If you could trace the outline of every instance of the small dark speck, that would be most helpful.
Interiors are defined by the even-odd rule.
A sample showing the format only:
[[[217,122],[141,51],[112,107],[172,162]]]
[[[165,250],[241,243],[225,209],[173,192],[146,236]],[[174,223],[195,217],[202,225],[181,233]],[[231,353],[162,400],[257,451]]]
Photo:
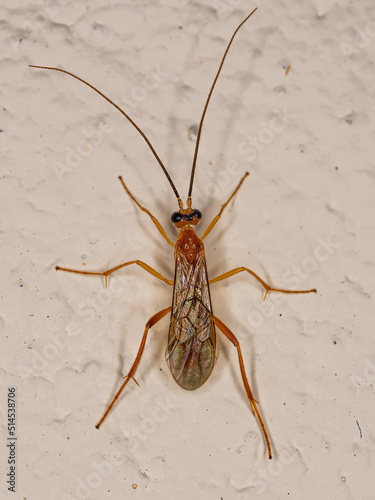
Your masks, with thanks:
[[[282,317],[282,313],[280,313],[279,316]]]
[[[359,423],[356,419],[356,421],[360,434],[360,439],[362,439],[362,431],[360,427]]]
[[[338,343],[335,341],[333,341],[333,344],[336,345]]]
[[[178,29],[181,30],[183,29],[183,26],[178,26]]]
[[[68,436],[67,439],[68,440],[71,438]]]
[[[195,125],[193,125],[189,128],[188,135],[190,141],[195,142],[197,138],[198,132],[198,127],[195,123]]]
[[[304,150],[302,149],[301,148],[300,153],[304,153]]]
[[[0,133],[4,132],[3,131],[3,129],[0,129]]]
[[[49,315],[47,315],[47,318],[49,318]]]
[[[23,287],[23,284],[21,284],[17,286],[22,287]]]
[[[337,166],[335,166],[335,170],[339,170],[339,167]]]

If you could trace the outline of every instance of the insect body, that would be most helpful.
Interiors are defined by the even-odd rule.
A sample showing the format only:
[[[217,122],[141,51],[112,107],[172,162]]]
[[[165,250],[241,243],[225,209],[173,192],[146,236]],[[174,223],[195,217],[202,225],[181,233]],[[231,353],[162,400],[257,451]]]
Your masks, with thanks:
[[[191,221],[185,221],[180,230],[176,244],[175,255],[175,276],[171,318],[166,355],[167,362],[173,376],[178,384],[185,389],[195,389],[201,386],[211,374],[215,360],[216,337],[207,274],[203,242],[198,238],[190,224],[199,222],[200,218],[194,217]]]
[[[167,363],[174,378],[181,387],[190,390],[197,389],[208,379],[214,366],[216,355],[216,326],[233,344],[237,350],[241,375],[245,391],[252,411],[259,423],[265,439],[269,458],[272,458],[270,440],[248,381],[239,342],[231,330],[214,315],[211,303],[209,284],[223,280],[242,272],[246,272],[254,277],[265,289],[265,297],[269,291],[288,293],[309,293],[317,290],[286,290],[271,287],[253,271],[245,267],[238,267],[212,279],[208,280],[203,241],[215,226],[227,206],[240,188],[248,173],[246,172],[231,195],[222,206],[219,212],[206,229],[200,239],[196,234],[194,228],[200,222],[202,215],[200,211],[192,208],[192,191],[202,127],[209,102],[229,49],[237,32],[255,11],[255,9],[236,29],[227,47],[205,104],[198,130],[187,200],[187,208],[184,208],[178,192],[166,168],[147,137],[134,121],[117,105],[92,85],[72,73],[61,69],[42,66],[31,66],[37,68],[54,70],[67,74],[84,83],[113,105],[117,110],[121,112],[138,131],[146,142],[165,174],[176,196],[179,208],[178,212],[174,212],[171,217],[172,222],[179,231],[175,245],[170,239],[158,220],[144,207],[136,199],[126,185],[121,177],[119,177],[123,187],[138,208],[147,214],[165,239],[175,250],[175,278],[171,281],[144,262],[139,260],[128,261],[108,270],[97,272],[76,270],[57,266],[57,270],[80,274],[104,276],[106,286],[108,276],[121,269],[131,265],[137,265],[155,277],[174,287],[172,305],[160,311],[150,318],[146,324],[137,355],[129,372],[96,427],[100,427],[129,381],[133,380],[138,384],[135,377],[144,349],[149,329],[170,312],[171,317],[166,354]]]

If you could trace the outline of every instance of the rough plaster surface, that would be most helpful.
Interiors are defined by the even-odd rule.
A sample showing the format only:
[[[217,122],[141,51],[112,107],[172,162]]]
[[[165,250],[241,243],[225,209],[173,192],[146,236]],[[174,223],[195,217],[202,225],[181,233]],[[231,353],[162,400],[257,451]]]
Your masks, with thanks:
[[[213,233],[206,240],[210,276],[244,264],[280,287],[318,288],[318,295],[269,297],[263,304],[261,287],[248,276],[239,276],[212,286],[213,307],[219,317],[231,327],[241,342],[247,371],[272,440],[274,461],[268,461],[260,429],[252,416],[242,388],[235,349],[218,332],[220,355],[210,380],[198,391],[185,392],[174,383],[164,360],[168,319],[161,321],[151,332],[137,377],[140,388],[131,383],[100,431],[93,428],[133,362],[146,319],[171,302],[171,288],[136,268],[117,273],[106,291],[102,279],[54,272],[55,264],[100,271],[131,259],[142,259],[170,278],[173,274],[173,253],[147,217],[136,209],[116,179],[121,173],[136,196],[157,216],[172,237],[170,214],[177,209],[173,193],[145,143],[119,113],[82,84],[65,75],[28,68],[27,64],[58,65],[87,79],[125,108],[151,139],[185,199],[194,144],[190,130],[197,123],[223,51],[235,27],[257,4],[236,0],[200,1],[156,1],[49,0],[33,2],[19,0],[1,9],[1,214],[1,427],[1,498],[36,499],[174,498],[215,500],[280,499],[374,499],[374,402],[375,355],[374,344],[374,143],[375,13],[372,1],[258,2],[259,10],[237,36],[214,94],[205,123],[193,202],[204,214],[203,227],[214,215],[246,169],[252,173]],[[6,404],[7,386],[17,389],[17,464],[16,495],[7,491]]]

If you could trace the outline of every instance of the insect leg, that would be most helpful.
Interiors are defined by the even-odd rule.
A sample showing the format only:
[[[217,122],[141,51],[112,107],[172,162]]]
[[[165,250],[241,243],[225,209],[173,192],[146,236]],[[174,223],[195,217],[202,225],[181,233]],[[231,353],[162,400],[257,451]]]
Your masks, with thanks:
[[[243,176],[235,189],[231,195],[228,199],[222,206],[219,212],[211,222],[204,232],[201,238],[202,240],[209,234],[220,218],[223,212],[226,207],[230,202],[240,188],[245,179],[249,174],[249,172],[246,172]]]
[[[267,446],[269,459],[272,459],[272,454],[270,442],[268,434],[265,425],[258,409],[257,404],[259,404],[255,399],[251,390],[245,371],[244,364],[239,342],[235,335],[231,331],[221,320],[214,316],[214,323],[222,332],[233,344],[237,349],[239,361],[241,375],[246,394],[249,401],[250,405],[253,415],[256,415],[259,424],[263,433],[265,440]]]
[[[150,318],[146,324],[145,328],[140,345],[138,351],[137,355],[129,372],[125,377],[125,380],[111,402],[100,420],[95,426],[98,430],[109,413],[125,387],[130,380],[133,379],[135,383],[139,386],[138,382],[136,381],[134,377],[140,362],[144,349],[149,329],[153,326],[171,311],[171,307],[169,307],[160,311]]]
[[[149,215],[149,216],[161,234],[172,247],[175,247],[175,245],[170,239],[166,233],[164,229],[160,223],[149,211],[149,210],[144,207],[140,204],[129,190],[125,184],[121,176],[119,176],[119,179],[128,195],[133,201],[140,209],[142,211]]]
[[[162,275],[147,264],[142,261],[138,260],[134,260],[132,261],[126,262],[119,265],[103,272],[94,272],[78,270],[56,266],[54,269],[79,274],[90,275],[105,276],[105,286],[107,286],[107,280],[109,275],[118,270],[124,267],[134,264],[138,265],[145,270],[157,278],[161,280],[170,285],[174,284],[174,280],[169,280]]]
[[[263,280],[253,271],[245,267],[239,267],[234,269],[216,277],[208,281],[210,284],[226,279],[239,273],[245,271],[249,273],[259,281],[265,289],[265,292],[263,300],[265,300],[269,291],[274,291],[284,293],[296,294],[303,293],[312,293],[312,292],[316,293],[317,291],[316,289],[302,290],[290,290],[274,288],[269,285]]]

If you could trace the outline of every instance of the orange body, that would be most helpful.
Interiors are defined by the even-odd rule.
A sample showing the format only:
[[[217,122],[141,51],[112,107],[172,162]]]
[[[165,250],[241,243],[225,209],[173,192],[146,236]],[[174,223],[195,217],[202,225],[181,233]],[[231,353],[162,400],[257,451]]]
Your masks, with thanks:
[[[180,228],[175,249],[175,273],[173,297],[170,326],[166,354],[166,361],[176,382],[182,387],[189,390],[197,389],[207,380],[211,373],[215,362],[216,336],[206,266],[204,245],[202,241],[196,234],[193,227],[187,225]]]

